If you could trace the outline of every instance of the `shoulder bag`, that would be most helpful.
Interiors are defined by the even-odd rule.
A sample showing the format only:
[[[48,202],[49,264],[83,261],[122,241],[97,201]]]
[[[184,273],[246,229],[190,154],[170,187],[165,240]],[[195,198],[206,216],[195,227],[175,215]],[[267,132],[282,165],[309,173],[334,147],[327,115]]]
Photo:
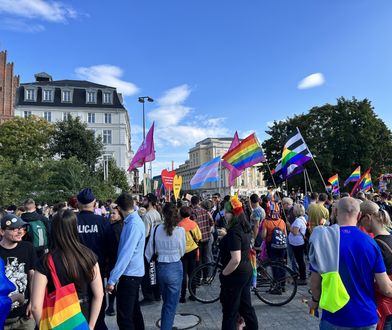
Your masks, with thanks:
[[[48,258],[48,264],[55,289],[53,292],[49,293],[47,287],[46,289],[44,298],[42,315],[39,326],[40,330],[58,329],[83,330],[89,330],[88,322],[82,313],[79,301],[74,283],[71,283],[65,286],[62,286],[56,272],[52,256],[49,253]]]
[[[158,255],[156,251],[156,246],[155,241],[156,231],[159,226],[158,224],[154,229],[153,236],[153,255],[150,261],[149,266],[149,272],[150,284],[152,285],[156,285],[157,283],[156,265],[158,261]]]

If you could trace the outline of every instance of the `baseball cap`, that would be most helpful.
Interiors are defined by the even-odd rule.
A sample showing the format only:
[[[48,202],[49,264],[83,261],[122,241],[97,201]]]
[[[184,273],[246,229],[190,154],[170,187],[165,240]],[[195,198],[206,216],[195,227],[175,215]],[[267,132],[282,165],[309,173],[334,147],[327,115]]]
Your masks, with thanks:
[[[25,222],[19,217],[13,214],[6,214],[1,220],[1,228],[4,229],[12,229],[19,228],[26,225],[28,224]]]
[[[84,205],[88,204],[94,201],[95,199],[95,197],[91,189],[90,188],[86,188],[79,192],[79,193],[77,196],[77,201]]]

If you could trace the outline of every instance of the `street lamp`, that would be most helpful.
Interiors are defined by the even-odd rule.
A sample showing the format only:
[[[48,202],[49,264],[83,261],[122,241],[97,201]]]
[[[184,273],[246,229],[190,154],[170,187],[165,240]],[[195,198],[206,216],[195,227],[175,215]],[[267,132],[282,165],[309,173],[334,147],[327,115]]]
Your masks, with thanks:
[[[143,141],[145,141],[145,106],[144,108],[145,100],[147,100],[149,102],[154,102],[154,101],[151,97],[147,96],[141,96],[143,97],[138,97],[138,102],[141,103],[142,103],[143,115]],[[144,162],[144,174],[146,174],[146,165]]]

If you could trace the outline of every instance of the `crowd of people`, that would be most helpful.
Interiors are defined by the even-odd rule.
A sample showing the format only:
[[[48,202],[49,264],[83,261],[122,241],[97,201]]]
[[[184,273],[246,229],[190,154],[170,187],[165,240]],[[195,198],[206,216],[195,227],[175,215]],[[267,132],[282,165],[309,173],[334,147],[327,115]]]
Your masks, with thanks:
[[[298,275],[297,285],[310,285],[311,298],[309,304],[312,311],[323,310],[319,329],[392,329],[392,238],[389,231],[392,208],[390,196],[384,192],[379,195],[360,192],[353,198],[347,195],[335,196],[314,193],[304,196],[294,193],[284,196],[278,191],[261,196],[254,194],[248,197],[213,195],[211,199],[194,196],[189,200],[160,200],[150,192],[139,201],[130,193],[123,193],[114,200],[98,203],[92,190],[87,187],[67,202],[57,204],[52,207],[41,206],[28,198],[21,207],[13,205],[0,210],[1,223],[0,236],[0,327],[7,329],[35,329],[51,318],[47,308],[51,293],[62,287],[72,286],[77,294],[79,317],[91,329],[106,329],[105,316],[116,316],[119,329],[144,329],[143,306],[162,303],[160,329],[172,329],[178,305],[196,298],[188,293],[188,279],[197,265],[210,262],[216,257],[215,250],[219,245],[219,256],[223,269],[219,276],[221,285],[222,329],[258,329],[258,319],[251,302],[252,268],[250,260],[251,249],[256,250],[259,261],[269,259],[288,264]],[[283,282],[280,287],[271,288],[270,294],[281,295],[285,289]],[[200,281],[207,281],[210,275],[207,268]],[[59,317],[52,317],[59,324]],[[138,298],[141,290],[143,299]]]

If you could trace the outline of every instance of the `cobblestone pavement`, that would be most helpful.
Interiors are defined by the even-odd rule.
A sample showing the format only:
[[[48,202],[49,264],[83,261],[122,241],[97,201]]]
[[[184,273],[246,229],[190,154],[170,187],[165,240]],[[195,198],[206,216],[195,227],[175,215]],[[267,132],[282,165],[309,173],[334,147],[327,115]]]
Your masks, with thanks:
[[[318,319],[309,315],[308,307],[304,304],[303,299],[308,299],[307,287],[298,287],[298,291],[294,299],[287,305],[280,307],[275,307],[269,306],[261,302],[257,297],[253,295],[253,304],[255,308],[259,324],[259,329],[302,330],[318,329]],[[184,304],[178,304],[177,313],[190,313],[198,315],[202,321],[198,326],[192,329],[220,329],[221,319],[221,306],[219,302],[211,304],[204,304],[188,301]],[[146,330],[158,329],[155,324],[160,317],[161,304],[157,303],[151,306],[146,306],[142,307],[146,328]],[[115,317],[107,317],[107,324],[110,330],[118,329]]]

